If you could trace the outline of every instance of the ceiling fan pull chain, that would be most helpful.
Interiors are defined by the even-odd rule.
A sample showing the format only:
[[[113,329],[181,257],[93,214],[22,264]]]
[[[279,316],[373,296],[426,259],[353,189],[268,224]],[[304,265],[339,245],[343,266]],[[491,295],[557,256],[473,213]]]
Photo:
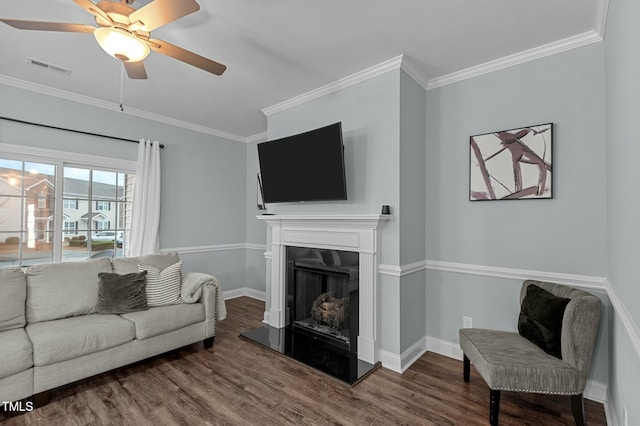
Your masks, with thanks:
[[[124,78],[125,66],[123,61],[119,61],[121,62],[120,84],[120,109],[122,113],[124,110],[123,104],[124,100]]]

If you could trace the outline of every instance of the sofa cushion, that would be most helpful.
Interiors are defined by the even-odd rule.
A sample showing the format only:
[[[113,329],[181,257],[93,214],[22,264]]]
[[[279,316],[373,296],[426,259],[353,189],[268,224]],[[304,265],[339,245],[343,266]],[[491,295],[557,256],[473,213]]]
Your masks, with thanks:
[[[6,331],[0,332],[0,378],[4,378],[28,369],[33,366],[32,345],[23,327]]]
[[[174,252],[170,253],[160,253],[135,257],[130,257],[118,258],[113,260],[113,272],[121,274],[135,273],[138,272],[138,265],[141,264],[152,266],[161,270],[163,270],[172,265],[180,261],[178,254]]]
[[[139,272],[147,271],[146,282],[146,290],[147,302],[149,306],[159,306],[183,303],[181,296],[181,274],[182,260],[164,269],[157,268],[149,265],[138,265]]]
[[[561,344],[562,327],[564,312],[570,299],[558,297],[536,285],[529,285],[527,289],[526,295],[522,302],[521,310],[518,321],[518,330],[521,335],[535,344],[549,354],[562,359]]]
[[[102,314],[117,314],[140,311],[148,309],[146,293],[146,270],[145,272],[126,274],[122,275],[114,273],[102,273],[98,274],[99,280],[98,299],[96,309],[97,313]]]
[[[31,324],[25,328],[33,344],[34,366],[44,366],[90,354],[114,347],[132,341],[135,335],[135,331],[132,323],[123,319],[117,315],[106,315],[93,314]]]
[[[0,268],[0,332],[16,328],[20,328],[25,326],[25,303],[27,291],[26,280],[21,268],[17,267]]]
[[[195,303],[193,304],[185,304],[161,306],[151,308],[147,311],[124,314],[121,316],[135,324],[135,334],[137,339],[144,339],[182,328],[201,321],[204,321],[205,317],[204,307],[202,303]]]
[[[86,314],[95,312],[98,289],[98,274],[102,272],[112,272],[111,261],[105,258],[80,262],[65,262],[31,266],[26,269],[27,287],[26,318],[28,323],[33,323]]]

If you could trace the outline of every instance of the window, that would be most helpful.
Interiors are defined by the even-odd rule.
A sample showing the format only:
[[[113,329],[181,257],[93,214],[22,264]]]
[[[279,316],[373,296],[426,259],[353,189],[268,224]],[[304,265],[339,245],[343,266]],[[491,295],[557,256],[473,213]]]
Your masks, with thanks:
[[[94,229],[99,231],[103,230],[107,230],[110,229],[110,222],[108,221],[95,221],[94,224]]]
[[[95,210],[97,211],[110,210],[110,202],[108,201],[96,201]]]
[[[78,160],[71,154],[33,148],[15,147],[0,143],[3,153],[0,157],[0,266],[24,266],[51,262],[84,260],[94,257],[125,257],[128,250],[126,238],[130,233],[132,199],[135,176],[131,171],[136,167],[133,161],[115,160],[78,154]],[[129,167],[121,169],[122,163]],[[87,160],[87,165],[82,164],[82,160]],[[46,155],[39,154],[46,151]]]
[[[63,225],[64,236],[66,237],[75,235],[76,233],[77,227],[77,223],[76,221],[64,220]]]
[[[78,200],[76,199],[64,199],[63,202],[63,208],[66,209],[78,209]]]

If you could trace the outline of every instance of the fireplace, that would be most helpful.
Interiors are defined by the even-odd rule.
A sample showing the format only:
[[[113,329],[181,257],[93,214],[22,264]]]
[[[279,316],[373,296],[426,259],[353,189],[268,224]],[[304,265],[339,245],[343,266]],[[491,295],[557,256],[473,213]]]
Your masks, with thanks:
[[[241,334],[241,336],[312,366],[353,385],[379,366],[377,342],[377,295],[379,230],[393,217],[389,215],[261,215],[256,217],[268,224],[266,298],[264,320],[265,326]],[[306,281],[308,285],[296,288],[295,280]],[[349,320],[342,318],[347,307],[349,311]],[[297,297],[301,304],[293,306]],[[357,291],[353,286],[357,279]]]
[[[287,311],[289,315],[287,325],[293,334],[303,334],[315,339],[321,340],[338,351],[357,354],[359,288],[358,253],[328,249],[312,249],[301,247],[286,247],[287,265]]]

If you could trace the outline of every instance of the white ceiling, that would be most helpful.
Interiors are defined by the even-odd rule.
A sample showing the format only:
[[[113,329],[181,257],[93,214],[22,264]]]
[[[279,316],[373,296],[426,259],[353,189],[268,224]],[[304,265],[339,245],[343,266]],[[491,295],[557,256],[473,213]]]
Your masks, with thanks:
[[[162,39],[227,65],[227,71],[220,77],[154,52],[144,61],[149,80],[124,80],[125,107],[234,135],[241,140],[266,131],[266,119],[261,110],[401,55],[407,55],[424,79],[443,81],[461,71],[527,51],[534,55],[602,38],[608,0],[321,0],[199,0],[201,10],[154,31],[152,37]],[[42,86],[115,105],[120,101],[120,63],[102,51],[92,35],[18,30],[0,23],[0,82],[37,88]],[[18,19],[90,24],[95,25],[94,19],[71,0],[1,1],[0,17]],[[70,76],[54,72],[26,63],[28,57],[72,69]],[[134,8],[147,4],[150,0],[136,0]]]

